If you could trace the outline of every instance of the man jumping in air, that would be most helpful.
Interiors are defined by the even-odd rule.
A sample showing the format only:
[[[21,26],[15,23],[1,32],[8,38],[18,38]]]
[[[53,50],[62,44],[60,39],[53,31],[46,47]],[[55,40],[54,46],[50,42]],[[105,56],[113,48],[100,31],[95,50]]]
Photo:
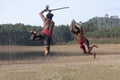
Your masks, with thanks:
[[[49,10],[49,6],[47,5],[45,9],[40,12],[39,14],[43,22],[43,28],[41,32],[33,31],[34,30],[29,31],[32,33],[31,39],[34,40],[39,39],[43,39],[44,41],[45,50],[44,55],[47,56],[49,54],[50,50],[50,43],[53,30],[54,26],[54,21],[52,21],[53,16],[54,16],[51,12],[51,10]],[[46,18],[43,14],[44,12],[48,12],[48,15],[47,13]]]
[[[72,21],[69,27],[70,31],[74,34],[75,38],[79,44],[81,49],[82,49],[83,53],[86,54],[84,53],[88,54],[92,54],[94,57],[95,59],[96,57],[96,53],[92,53],[91,51],[93,48],[94,47],[98,48],[97,47],[99,46],[93,45],[90,47],[88,39],[84,37],[84,33],[82,27],[78,24],[74,21],[76,20],[72,20]]]

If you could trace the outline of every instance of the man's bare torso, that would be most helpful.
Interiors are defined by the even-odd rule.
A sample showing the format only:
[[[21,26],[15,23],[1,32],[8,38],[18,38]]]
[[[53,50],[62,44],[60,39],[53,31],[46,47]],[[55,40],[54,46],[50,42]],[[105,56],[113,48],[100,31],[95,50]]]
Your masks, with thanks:
[[[74,34],[74,36],[78,42],[81,41],[84,36],[83,31],[83,30],[80,26],[80,29],[77,29],[75,30],[76,34]]]
[[[46,19],[43,24],[44,27],[42,28],[49,30],[49,31],[53,31],[54,23],[52,20]]]

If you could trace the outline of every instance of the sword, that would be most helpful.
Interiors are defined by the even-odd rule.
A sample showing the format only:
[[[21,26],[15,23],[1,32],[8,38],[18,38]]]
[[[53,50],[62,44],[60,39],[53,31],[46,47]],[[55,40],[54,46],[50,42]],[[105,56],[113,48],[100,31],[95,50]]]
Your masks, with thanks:
[[[51,11],[61,10],[62,9],[66,9],[70,7],[60,7],[62,8],[51,9]]]

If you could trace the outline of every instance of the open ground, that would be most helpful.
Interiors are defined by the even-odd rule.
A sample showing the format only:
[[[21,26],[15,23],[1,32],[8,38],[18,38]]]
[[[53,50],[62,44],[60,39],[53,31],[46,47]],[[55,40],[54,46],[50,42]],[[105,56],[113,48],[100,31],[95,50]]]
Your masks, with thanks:
[[[75,44],[73,45],[59,45],[51,46],[51,52],[50,56],[46,57],[42,56],[43,55],[44,47],[42,46],[18,46],[1,46],[0,49],[0,53],[2,57],[0,57],[0,80],[120,80],[120,56],[120,44],[98,44],[99,48],[94,48],[93,52],[96,52],[97,56],[95,60],[92,55],[84,55],[79,48],[79,45]],[[7,55],[2,55],[5,54]]]

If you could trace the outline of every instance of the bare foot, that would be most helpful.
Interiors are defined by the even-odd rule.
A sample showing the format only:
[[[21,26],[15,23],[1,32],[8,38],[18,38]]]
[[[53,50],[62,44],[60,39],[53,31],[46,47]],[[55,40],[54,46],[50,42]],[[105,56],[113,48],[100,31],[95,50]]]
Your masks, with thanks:
[[[32,30],[28,31],[32,34],[37,34],[37,31]]]
[[[31,38],[29,39],[34,40],[36,39],[36,36],[37,32],[32,30],[28,31],[31,33]]]
[[[93,47],[98,48],[98,47],[95,42],[93,45]]]

